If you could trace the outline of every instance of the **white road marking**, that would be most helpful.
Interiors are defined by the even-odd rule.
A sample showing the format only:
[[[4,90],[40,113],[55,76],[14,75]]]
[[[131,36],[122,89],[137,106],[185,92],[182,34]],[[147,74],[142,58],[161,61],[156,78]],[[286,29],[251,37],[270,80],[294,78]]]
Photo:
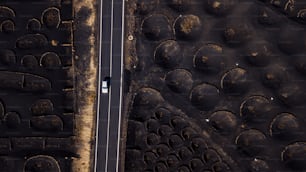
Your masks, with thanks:
[[[125,5],[124,0],[123,0],[122,7],[122,25],[121,46],[121,67],[120,76],[121,74],[120,83],[119,114],[118,134],[117,151],[116,168],[116,172],[120,171],[119,170],[119,164],[120,154],[119,156],[120,148],[121,124],[121,116],[122,100],[123,78],[123,68],[124,44],[123,39],[124,41],[124,11]],[[97,172],[97,159],[98,155],[99,133],[99,121],[100,113],[101,89],[100,91],[102,75],[101,73],[102,65],[101,66],[102,58],[102,47],[100,47],[99,52],[99,57],[98,61],[99,65],[98,78],[98,90],[97,103],[97,115],[96,122],[97,120],[96,129],[96,143],[94,168],[94,172]],[[109,91],[109,98],[107,122],[107,136],[105,164],[105,171],[107,172],[108,170],[109,149],[110,121],[111,99],[111,95],[112,91],[110,86]],[[113,0],[112,0],[111,19],[111,25],[110,50],[110,78],[112,75],[112,65],[113,51],[112,53],[113,45],[113,28],[114,8],[114,4]],[[102,34],[103,26],[102,28],[103,12],[102,14],[103,6],[103,1],[101,1],[101,5],[100,6],[101,10],[100,17],[100,36],[99,40],[102,45]]]
[[[125,4],[124,0],[122,0],[122,20],[121,25],[122,29],[121,38],[121,66],[120,83],[120,91],[119,108],[119,114],[118,129],[118,133],[117,138],[118,136],[117,149],[117,153],[116,168],[116,172],[120,171],[119,170],[120,150],[120,144],[121,130],[121,126],[122,104],[122,98],[123,80],[123,68],[124,48],[124,32],[125,20],[124,16],[125,12]]]
[[[110,108],[111,110],[110,106],[111,102],[110,104],[111,100],[111,86],[109,89],[109,101],[108,108],[107,123],[108,121],[107,126],[107,140],[106,147],[106,151],[105,155],[106,153],[105,164],[105,171],[107,172],[108,168],[108,160],[109,144],[109,139],[110,123]]]
[[[101,89],[100,91],[101,85],[101,71],[102,65],[101,67],[102,57],[102,49],[100,46],[99,50],[98,65],[99,70],[98,71],[98,83],[97,104],[97,108],[96,125],[96,136],[95,151],[94,168],[94,172],[98,171],[97,170],[97,162],[98,152],[99,134],[99,126],[100,108],[100,101]],[[102,19],[103,21],[102,15],[103,5],[103,1],[101,1],[100,6],[101,11],[100,12],[100,23],[99,25],[100,29],[99,42],[102,43]]]
[[[110,117],[111,101],[111,96],[112,92],[111,87],[110,85],[109,92],[109,98],[108,111],[108,115],[107,122],[108,120],[107,129],[107,136],[106,151],[105,168],[105,172],[108,172],[108,164],[109,142],[110,126]],[[113,55],[112,51],[113,43],[113,22],[114,12],[113,14],[114,8],[114,1],[112,0],[111,11],[111,29],[110,46],[110,77],[112,77],[112,61]]]

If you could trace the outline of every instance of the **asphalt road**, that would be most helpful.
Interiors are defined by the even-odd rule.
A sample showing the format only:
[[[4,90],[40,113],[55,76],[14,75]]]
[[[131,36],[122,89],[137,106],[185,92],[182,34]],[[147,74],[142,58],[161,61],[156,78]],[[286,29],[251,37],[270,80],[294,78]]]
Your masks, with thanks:
[[[101,9],[100,18],[100,45],[101,45],[99,53],[99,87],[98,94],[97,117],[96,144],[94,170],[96,172],[119,172],[119,152],[121,117],[122,93],[123,69],[123,42],[124,4],[124,0],[102,0],[100,5]],[[111,76],[111,85],[108,94],[102,94],[101,89],[101,82],[107,76]]]

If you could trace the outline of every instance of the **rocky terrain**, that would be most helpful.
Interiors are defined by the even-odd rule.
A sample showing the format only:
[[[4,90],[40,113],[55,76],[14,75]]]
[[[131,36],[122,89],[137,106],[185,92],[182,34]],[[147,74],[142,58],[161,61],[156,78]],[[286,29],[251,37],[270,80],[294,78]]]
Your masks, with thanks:
[[[71,165],[72,157],[77,157],[73,136],[75,131],[74,122],[75,102],[74,69],[72,55],[73,25],[73,21],[72,1],[67,0],[42,2],[38,1],[14,1],[6,0],[0,2],[0,73],[0,126],[1,130],[0,135],[0,171],[11,172],[17,172],[21,171],[30,172],[39,171],[50,172],[71,171]]]
[[[177,172],[217,172],[230,171],[237,172],[305,171],[306,167],[305,99],[306,47],[306,3],[302,0],[203,0],[136,0],[127,2],[127,28],[126,33],[129,38],[126,61],[126,78],[131,97],[128,115],[125,162],[125,171],[154,172],[172,171]]]

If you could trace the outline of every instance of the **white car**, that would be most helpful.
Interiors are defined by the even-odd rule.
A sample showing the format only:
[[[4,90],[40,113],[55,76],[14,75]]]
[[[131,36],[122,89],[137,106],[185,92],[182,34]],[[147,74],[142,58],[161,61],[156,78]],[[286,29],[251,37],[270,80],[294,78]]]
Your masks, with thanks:
[[[102,82],[102,92],[103,94],[107,94],[109,89],[110,83],[110,77],[105,77],[103,81]]]

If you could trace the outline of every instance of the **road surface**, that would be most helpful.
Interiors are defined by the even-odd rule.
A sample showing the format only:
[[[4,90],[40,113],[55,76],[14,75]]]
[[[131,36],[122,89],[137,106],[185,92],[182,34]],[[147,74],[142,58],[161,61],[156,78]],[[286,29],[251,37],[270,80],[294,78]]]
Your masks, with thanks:
[[[100,39],[99,62],[99,78],[97,110],[97,119],[96,142],[95,152],[94,171],[97,172],[118,172],[119,168],[119,152],[121,117],[122,94],[123,68],[123,58],[124,14],[124,0],[102,0],[100,6],[101,7],[100,14]],[[111,85],[108,94],[101,94],[101,84],[103,77],[111,76]]]

